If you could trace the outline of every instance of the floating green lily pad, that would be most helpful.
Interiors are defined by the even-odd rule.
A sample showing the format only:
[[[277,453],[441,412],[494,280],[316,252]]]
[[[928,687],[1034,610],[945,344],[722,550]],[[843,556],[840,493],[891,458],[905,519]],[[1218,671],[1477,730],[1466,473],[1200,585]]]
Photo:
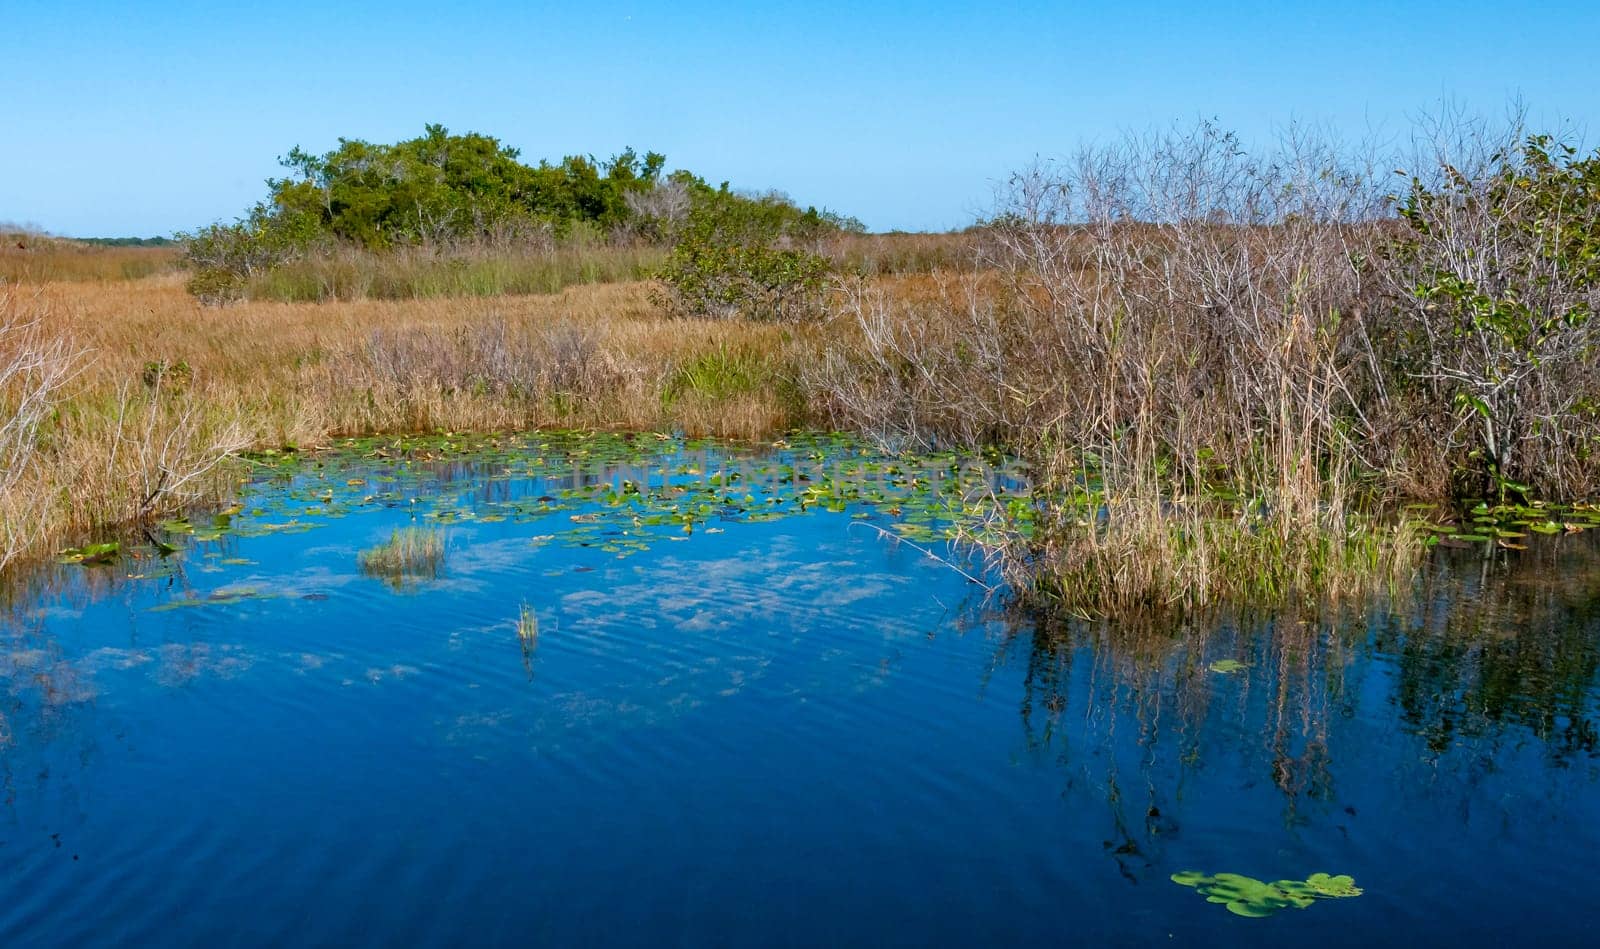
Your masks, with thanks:
[[[1270,883],[1236,873],[1221,873],[1209,875],[1199,871],[1182,871],[1171,875],[1172,881],[1180,885],[1194,888],[1211,903],[1222,904],[1230,912],[1246,918],[1263,918],[1287,908],[1305,909],[1320,899],[1333,899],[1359,896],[1363,892],[1349,875],[1334,876],[1316,872],[1303,881],[1279,880]]]
[[[77,548],[69,548],[60,552],[58,561],[65,564],[98,565],[106,564],[116,559],[120,551],[120,545],[116,542],[88,544]]]
[[[1306,883],[1314,890],[1319,897],[1330,898],[1346,898],[1362,895],[1363,891],[1354,885],[1353,877],[1346,875],[1333,876],[1325,873],[1316,873],[1308,877]]]

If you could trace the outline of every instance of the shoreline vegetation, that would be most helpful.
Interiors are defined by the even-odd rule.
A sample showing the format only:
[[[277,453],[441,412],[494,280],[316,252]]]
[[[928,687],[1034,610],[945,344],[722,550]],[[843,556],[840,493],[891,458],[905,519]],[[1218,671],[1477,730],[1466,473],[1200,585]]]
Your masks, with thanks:
[[[868,234],[852,218],[708,184],[653,153],[528,165],[493,139],[430,126],[421,138],[388,146],[346,141],[324,156],[292,150],[266,198],[239,221],[186,234],[181,248],[115,247],[20,234],[0,244],[0,565],[49,554],[72,536],[229,502],[247,449],[309,449],[352,435],[566,428],[659,431],[765,440],[798,427],[853,432],[891,447],[1003,451],[1023,461],[1033,490],[1026,512],[1003,503],[965,537],[1020,599],[1078,616],[1162,617],[1215,608],[1330,603],[1400,588],[1431,544],[1524,547],[1526,531],[1574,530],[1552,506],[1593,498],[1600,473],[1600,351],[1592,316],[1600,298],[1600,159],[1544,136],[1457,119],[1418,129],[1413,156],[1383,162],[1295,130],[1261,150],[1209,125],[1138,137],[1016,173],[983,221],[952,235]]]

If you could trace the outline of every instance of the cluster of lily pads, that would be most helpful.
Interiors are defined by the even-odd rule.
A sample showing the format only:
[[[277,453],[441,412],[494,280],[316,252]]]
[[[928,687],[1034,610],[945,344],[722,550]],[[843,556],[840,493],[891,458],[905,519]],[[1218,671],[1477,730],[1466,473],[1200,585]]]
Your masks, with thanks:
[[[1184,871],[1170,875],[1174,883],[1193,888],[1210,903],[1221,904],[1230,912],[1248,918],[1263,918],[1287,908],[1305,909],[1319,900],[1350,898],[1363,894],[1351,876],[1314,873],[1304,880],[1282,880],[1267,882],[1235,873],[1221,873],[1210,875],[1197,871]]]
[[[1516,550],[1525,549],[1529,534],[1552,535],[1579,533],[1600,527],[1600,505],[1584,503],[1560,505],[1535,501],[1527,504],[1492,504],[1480,502],[1452,517],[1416,521],[1426,535],[1424,543],[1428,546],[1466,547],[1478,544],[1493,544],[1502,548]],[[1412,505],[1409,509],[1415,519],[1435,514],[1437,508],[1432,505]]]
[[[773,443],[751,444],[644,433],[551,432],[542,433],[350,439],[318,452],[266,451],[248,456],[258,475],[240,503],[220,512],[164,520],[143,542],[102,542],[62,551],[60,562],[96,566],[128,559],[142,561],[136,576],[161,572],[163,560],[186,544],[308,531],[351,513],[373,509],[406,509],[419,524],[534,522],[565,512],[570,520],[535,540],[591,548],[622,558],[698,531],[717,532],[728,522],[753,523],[822,511],[846,512],[914,543],[936,543],[966,532],[979,536],[998,519],[1011,531],[1030,532],[1036,506],[1017,462],[995,453],[888,453],[841,434],[796,434]],[[1600,505],[1480,505],[1447,517],[1425,504],[1407,511],[1432,546],[1465,546],[1481,542],[1519,550],[1529,534],[1575,533],[1600,526]],[[1102,500],[1091,477],[1058,501],[1092,518]]]
[[[86,544],[80,547],[67,548],[59,553],[58,562],[65,564],[98,565],[110,563],[116,559],[122,551],[120,543],[113,541]]]
[[[726,523],[755,523],[828,510],[878,522],[905,540],[927,543],[950,539],[963,529],[977,531],[998,512],[1013,526],[1031,524],[1032,501],[1017,464],[1005,458],[949,452],[889,454],[845,435],[802,434],[771,443],[747,444],[646,434],[558,433],[351,439],[317,452],[269,451],[248,455],[257,475],[239,503],[219,513],[175,518],[160,523],[148,548],[119,550],[113,543],[63,552],[63,562],[105,565],[123,556],[155,561],[190,543],[314,530],[333,519],[366,510],[403,509],[419,524],[446,525],[545,521],[565,512],[569,518],[537,539],[626,557],[668,539],[721,530]]]
[[[1017,471],[954,452],[890,455],[843,436],[798,436],[769,445],[741,445],[715,441],[601,433],[536,433],[519,436],[348,442],[310,462],[276,460],[275,466],[293,475],[289,489],[276,495],[279,513],[300,524],[369,507],[408,507],[419,520],[443,523],[537,522],[565,512],[570,518],[552,538],[567,546],[591,547],[627,557],[671,535],[688,535],[729,522],[754,523],[819,511],[850,512],[858,518],[885,518],[894,532],[914,542],[951,538],[960,525],[980,522],[996,503],[1005,503],[1013,520],[1027,520],[1032,507]],[[496,482],[496,492],[481,490],[486,482]]]

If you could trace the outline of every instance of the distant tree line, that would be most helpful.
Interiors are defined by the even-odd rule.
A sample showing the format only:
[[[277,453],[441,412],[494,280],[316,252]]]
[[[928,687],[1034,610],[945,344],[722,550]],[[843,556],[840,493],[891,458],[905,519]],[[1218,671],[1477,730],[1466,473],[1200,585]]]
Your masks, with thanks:
[[[118,247],[164,247],[175,246],[178,242],[174,238],[156,236],[154,237],[106,237],[76,238],[72,239],[81,243],[99,246]]]

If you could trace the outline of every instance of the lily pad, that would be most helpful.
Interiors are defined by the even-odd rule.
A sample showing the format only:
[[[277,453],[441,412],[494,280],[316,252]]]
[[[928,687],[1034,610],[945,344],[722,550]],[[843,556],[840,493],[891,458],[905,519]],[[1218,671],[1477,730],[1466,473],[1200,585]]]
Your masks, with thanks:
[[[1194,888],[1211,903],[1222,904],[1230,913],[1247,918],[1263,918],[1287,908],[1306,909],[1320,899],[1348,898],[1361,895],[1362,891],[1348,875],[1313,874],[1304,881],[1292,880],[1265,881],[1235,873],[1221,873],[1209,875],[1199,871],[1181,871],[1170,876],[1174,883]]]
[[[1314,890],[1317,896],[1327,898],[1348,898],[1362,895],[1363,890],[1354,885],[1353,877],[1346,875],[1331,875],[1324,873],[1315,873],[1307,878],[1306,884]]]
[[[59,562],[67,564],[79,564],[87,566],[107,564],[116,559],[120,551],[120,545],[116,542],[88,544],[78,548],[69,548],[60,552]]]

